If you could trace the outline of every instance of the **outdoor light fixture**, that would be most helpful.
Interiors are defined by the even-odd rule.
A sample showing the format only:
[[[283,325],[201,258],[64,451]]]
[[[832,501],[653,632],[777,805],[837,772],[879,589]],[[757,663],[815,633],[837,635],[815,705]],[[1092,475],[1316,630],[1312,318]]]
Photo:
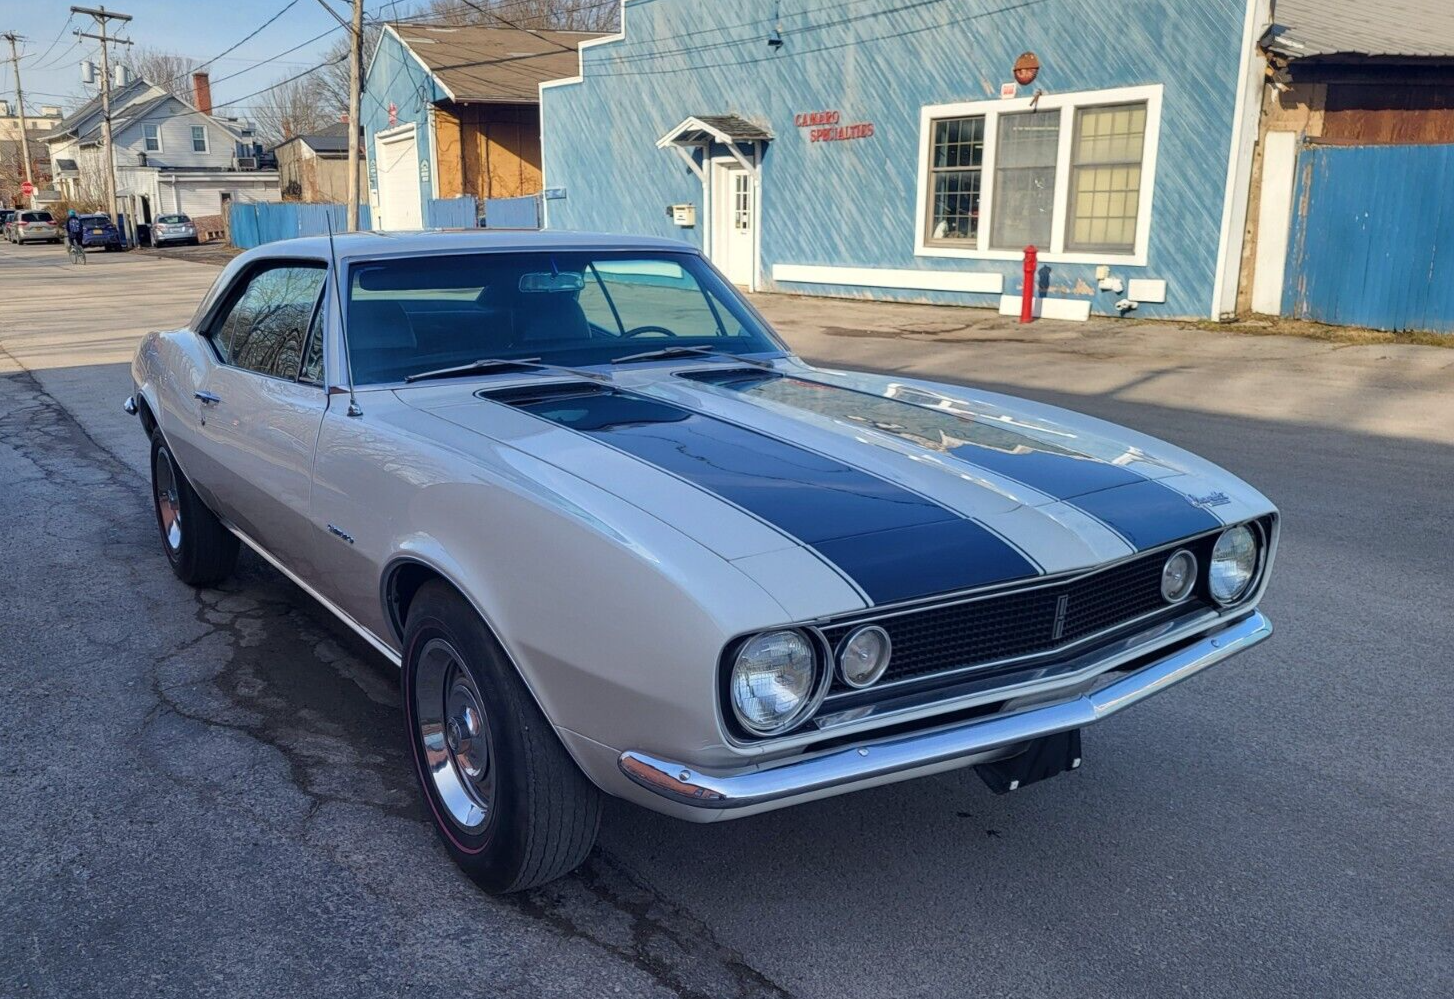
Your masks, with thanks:
[[[780,12],[779,5],[775,3],[774,14],[774,26],[772,31],[767,40],[768,47],[775,51],[784,45],[784,40],[782,36],[780,24]]]

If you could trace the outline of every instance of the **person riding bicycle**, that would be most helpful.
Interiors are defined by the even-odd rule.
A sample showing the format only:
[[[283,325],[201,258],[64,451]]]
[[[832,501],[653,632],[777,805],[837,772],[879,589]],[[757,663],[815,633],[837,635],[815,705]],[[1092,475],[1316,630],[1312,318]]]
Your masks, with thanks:
[[[82,246],[82,223],[78,213],[73,209],[69,209],[65,225],[68,246]]]

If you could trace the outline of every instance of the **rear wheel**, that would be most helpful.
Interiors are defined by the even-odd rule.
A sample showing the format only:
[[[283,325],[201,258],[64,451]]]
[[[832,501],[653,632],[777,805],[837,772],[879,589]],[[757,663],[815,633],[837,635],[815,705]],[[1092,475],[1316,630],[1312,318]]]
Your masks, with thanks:
[[[571,759],[498,643],[473,608],[447,584],[435,582],[424,585],[411,604],[406,627],[403,684],[406,729],[416,773],[440,837],[453,860],[479,885],[493,895],[523,890],[562,877],[580,864],[590,852],[599,825],[600,793]]]
[[[185,583],[198,587],[214,586],[232,574],[237,558],[239,541],[205,505],[177,466],[161,431],[157,429],[152,433],[151,464],[155,513],[164,548],[174,573]]]

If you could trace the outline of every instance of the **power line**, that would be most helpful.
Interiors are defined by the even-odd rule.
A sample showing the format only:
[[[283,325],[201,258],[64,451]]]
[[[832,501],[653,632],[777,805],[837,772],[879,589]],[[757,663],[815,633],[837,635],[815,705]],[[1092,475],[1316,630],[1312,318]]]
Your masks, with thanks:
[[[1023,0],[1002,7],[973,14],[961,16],[950,22],[936,22],[878,36],[863,38],[853,38],[843,42],[794,51],[795,57],[842,49],[873,42],[890,40],[942,29],[996,15],[1018,11],[1045,3],[1050,0]],[[750,66],[772,61],[776,56],[767,56],[758,58],[711,63],[697,63],[671,68],[647,69],[622,72],[598,72],[590,74],[590,78],[668,75],[717,68]],[[944,2],[944,0],[920,0],[915,6],[933,2]],[[683,54],[692,54],[697,50],[683,50]],[[853,18],[838,23],[846,23],[860,18]]]
[[[165,88],[193,73],[198,72],[225,56],[256,36],[269,26],[275,22],[297,4],[300,0],[289,0],[284,6],[260,25],[237,42],[210,59],[194,66],[186,72],[165,81],[149,81]]]

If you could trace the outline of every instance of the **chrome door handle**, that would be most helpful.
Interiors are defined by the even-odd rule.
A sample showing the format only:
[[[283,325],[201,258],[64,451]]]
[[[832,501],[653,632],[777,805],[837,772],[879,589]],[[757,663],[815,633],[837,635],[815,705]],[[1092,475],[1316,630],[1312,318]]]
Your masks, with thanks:
[[[195,398],[199,400],[205,405],[215,405],[221,402],[221,398],[210,392],[200,390],[193,393]]]

